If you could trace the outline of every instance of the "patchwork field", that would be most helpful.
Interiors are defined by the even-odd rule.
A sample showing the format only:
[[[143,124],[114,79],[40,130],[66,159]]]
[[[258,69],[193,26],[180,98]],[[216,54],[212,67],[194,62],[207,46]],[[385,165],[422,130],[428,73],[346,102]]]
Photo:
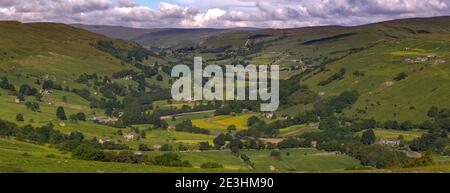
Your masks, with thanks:
[[[167,173],[176,172],[226,172],[229,170],[221,169],[211,169],[189,168],[167,167],[133,164],[87,161],[70,159],[70,155],[62,153],[53,149],[41,146],[33,145],[28,143],[20,142],[14,140],[0,139],[0,173],[4,172],[13,173],[31,172],[68,173],[124,173],[128,172],[137,173],[143,172],[147,173],[156,172],[163,172]]]
[[[296,136],[300,135],[304,133],[313,132],[318,132],[322,131],[318,129],[317,126],[298,125],[297,125],[292,126],[287,128],[285,128],[278,130],[280,131],[279,136],[281,137],[285,137]]]
[[[270,157],[270,150],[261,150],[259,151],[245,150],[241,152],[245,154],[250,157],[250,158],[255,165],[255,169],[268,170],[272,165],[276,170],[295,171],[297,172],[302,171],[318,171],[338,169],[343,169],[352,167],[356,167],[360,166],[359,161],[353,158],[343,155],[327,152],[319,151],[315,149],[286,149],[281,151],[281,159],[277,158]]]
[[[151,130],[146,132],[146,139],[135,140],[128,142],[125,141],[125,144],[129,145],[132,148],[136,149],[141,144],[145,144],[150,147],[154,147],[156,145],[160,145],[169,144],[173,146],[173,148],[178,148],[178,143],[182,143],[190,147],[197,147],[198,142],[208,142],[212,145],[212,141],[215,137],[211,135],[196,134],[184,132],[178,132],[170,130]]]
[[[189,115],[178,116],[174,119],[176,120],[169,119],[165,120],[170,124],[168,125],[174,126],[179,123],[180,123],[185,120],[188,120],[205,119],[214,117],[214,112],[206,112],[202,113],[197,113]]]
[[[158,166],[116,163],[96,162],[71,159],[70,154],[43,146],[31,144],[14,140],[1,138],[0,141],[0,172],[101,172],[239,172],[248,171],[247,165],[228,151],[187,152],[178,152],[181,156],[183,160],[189,160],[192,164],[194,168],[162,167]],[[286,150],[282,150],[282,160],[276,160],[270,157],[270,150],[265,150],[261,151],[255,150],[243,150],[243,153],[249,156],[254,163],[256,172],[267,172],[271,171],[269,166],[273,166],[280,172],[306,171],[329,170],[342,170],[346,168],[359,166],[358,161],[343,155],[337,155],[312,149],[290,149]],[[224,169],[201,169],[200,166],[207,162],[215,162],[223,165]],[[147,154],[153,156],[162,154],[162,152],[154,151]]]
[[[404,140],[407,141],[411,141],[421,136],[427,132],[418,130],[410,131],[392,130],[380,129],[374,129],[375,137],[376,135],[377,139],[386,139],[395,140],[399,139],[399,136],[403,136]],[[358,136],[361,136],[363,132],[358,132]]]
[[[231,125],[235,125],[237,129],[242,130],[247,129],[247,121],[249,117],[256,115],[254,114],[241,114],[243,115],[229,116],[217,116],[212,118],[208,118],[198,119],[192,120],[193,125],[197,126],[198,127],[208,129],[215,133],[223,133],[227,131],[227,127]]]
[[[255,116],[261,119],[262,119],[268,123],[269,123],[275,120],[273,119],[269,119],[263,118],[260,114],[256,113],[243,113],[245,114],[231,115],[226,115],[216,116],[211,118],[207,118],[197,119],[192,120],[193,125],[197,126],[198,127],[208,129],[214,133],[223,133],[227,131],[227,127],[231,125],[235,125],[238,130],[243,130],[248,129],[247,124],[248,119],[253,116]]]

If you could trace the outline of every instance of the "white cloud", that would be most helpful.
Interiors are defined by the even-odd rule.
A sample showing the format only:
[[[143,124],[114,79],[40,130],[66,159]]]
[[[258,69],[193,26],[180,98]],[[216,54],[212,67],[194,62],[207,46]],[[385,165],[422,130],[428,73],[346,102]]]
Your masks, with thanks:
[[[354,25],[396,18],[450,15],[450,0],[225,0],[221,1],[201,0],[176,0],[171,3],[162,2],[157,9],[138,5],[130,0],[0,0],[0,20],[17,20],[25,22],[46,21],[72,23],[79,23],[109,25],[118,25],[140,27],[248,27],[296,27],[316,25]]]

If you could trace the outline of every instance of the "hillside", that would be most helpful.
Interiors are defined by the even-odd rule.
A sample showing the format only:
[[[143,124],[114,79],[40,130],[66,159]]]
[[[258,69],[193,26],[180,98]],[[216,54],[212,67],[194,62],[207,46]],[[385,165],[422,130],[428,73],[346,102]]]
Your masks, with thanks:
[[[72,26],[90,31],[96,33],[105,35],[112,38],[127,40],[131,41],[136,42],[146,47],[175,48],[186,46],[190,46],[199,44],[205,39],[209,37],[217,35],[222,33],[234,31],[249,31],[258,30],[255,28],[243,28],[221,29],[217,29],[201,28],[197,29],[183,28],[155,28],[151,29],[139,28],[134,28],[118,26],[85,25],[81,24],[72,24]]]
[[[304,76],[302,82],[322,98],[336,95],[346,90],[357,90],[363,96],[351,110],[346,110],[344,115],[349,117],[374,118],[384,121],[390,119],[403,120],[412,119],[416,122],[420,122],[426,119],[426,111],[432,106],[449,107],[445,97],[449,93],[447,81],[449,49],[450,17],[435,17],[433,18],[418,18],[395,20],[353,27],[327,26],[285,29],[262,29],[217,31],[201,37],[196,36],[206,32],[211,32],[211,29],[187,30],[178,29],[176,30],[162,29],[144,34],[129,33],[136,42],[146,45],[151,42],[164,48],[179,49],[172,57],[176,58],[185,63],[191,63],[193,56],[203,56],[204,60],[210,63],[227,64],[244,63],[259,64],[278,64],[282,66],[282,76],[286,79],[305,70],[313,70],[309,74]],[[337,74],[341,69],[345,69],[346,74],[337,81],[327,81],[333,74]],[[408,73],[408,79],[401,81],[393,81],[394,77],[403,72]],[[434,56],[429,61],[421,62],[414,62],[417,57]],[[303,104],[283,110],[281,113],[292,113],[290,109],[304,108]],[[295,101],[301,94],[295,93],[290,98]],[[191,50],[183,49],[197,44],[197,49]],[[187,35],[199,41],[191,42]],[[115,33],[113,29],[108,32],[97,31],[101,33]],[[434,88],[428,88],[431,82]],[[134,31],[130,27],[127,31]],[[172,40],[178,44],[171,44]]]
[[[0,112],[3,120],[15,121],[17,113],[24,115],[26,122],[19,122],[19,124],[26,124],[41,125],[53,120],[57,126],[55,111],[58,106],[64,107],[68,116],[73,113],[82,112],[90,119],[96,116],[100,116],[104,113],[104,109],[98,108],[91,108],[94,102],[102,101],[107,94],[101,89],[113,74],[125,70],[138,70],[126,60],[131,57],[134,61],[138,56],[143,58],[141,62],[145,65],[168,64],[165,60],[159,58],[136,44],[120,40],[116,40],[84,30],[62,24],[52,23],[35,23],[25,24],[17,22],[3,21],[0,24],[0,33],[4,35],[0,36],[0,73],[2,88],[0,92]],[[136,88],[138,84],[131,80],[117,80],[117,84],[122,88]],[[26,102],[36,103],[38,108],[31,111]],[[150,85],[155,78],[147,78]],[[20,102],[16,100],[22,98]],[[71,126],[78,127],[77,124]]]
[[[100,40],[110,40],[106,37],[75,28],[66,25],[45,23],[22,24],[17,22],[0,22],[0,28],[2,35],[0,39],[2,42],[0,49],[2,54],[0,59],[2,68],[2,73],[9,74],[15,74],[10,72],[19,66],[22,70],[31,72],[35,75],[43,75],[47,74],[56,76],[60,78],[74,74],[97,72],[103,74],[110,74],[115,71],[124,68],[120,65],[120,61],[92,47],[90,44]]]
[[[185,59],[186,63],[195,55],[201,55],[208,63],[226,64],[245,63],[261,65],[266,64],[277,64],[281,66],[281,76],[286,79],[304,71],[301,82],[322,98],[337,95],[346,90],[357,90],[362,96],[354,106],[343,113],[344,117],[373,118],[381,121],[392,120],[412,120],[417,123],[426,119],[426,113],[431,106],[450,107],[446,99],[449,93],[448,79],[450,55],[450,17],[436,17],[434,18],[419,18],[396,20],[354,27],[328,26],[291,29],[268,29],[253,31],[232,31],[209,37],[201,43],[197,49],[175,53],[175,57]],[[303,105],[292,106],[293,103],[303,103],[304,94],[296,92],[289,96],[291,100],[279,114],[296,114],[310,108]],[[408,76],[405,80],[397,81],[393,80],[397,75],[403,72]],[[335,74],[340,74],[341,69],[345,71],[343,75],[336,80],[330,78]]]

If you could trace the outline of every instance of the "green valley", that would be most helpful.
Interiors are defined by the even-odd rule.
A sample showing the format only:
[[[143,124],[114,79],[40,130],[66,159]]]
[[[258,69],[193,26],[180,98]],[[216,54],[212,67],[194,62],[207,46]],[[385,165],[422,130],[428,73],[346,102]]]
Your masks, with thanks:
[[[0,142],[0,173],[31,172],[105,173],[126,172],[146,173],[185,172],[237,173],[297,172],[450,172],[450,142],[448,135],[450,128],[450,78],[450,17],[442,17],[402,19],[355,26],[328,26],[276,29],[243,28],[221,29],[142,29],[105,26],[71,25],[55,23],[22,23],[14,21],[0,21]],[[178,79],[171,77],[172,66],[185,64],[192,68],[195,56],[202,56],[204,64],[229,65],[280,65],[280,108],[274,112],[260,112],[260,101],[237,100],[233,101],[172,100],[171,85]]]

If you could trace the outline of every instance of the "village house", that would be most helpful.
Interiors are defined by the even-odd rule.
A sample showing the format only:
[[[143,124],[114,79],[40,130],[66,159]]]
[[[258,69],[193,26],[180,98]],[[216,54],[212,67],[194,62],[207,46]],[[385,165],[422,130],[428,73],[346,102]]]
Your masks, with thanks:
[[[135,136],[133,133],[128,133],[124,135],[124,137],[126,141],[130,141],[134,140]]]
[[[437,55],[435,54],[429,54],[428,53],[427,58],[433,59],[437,58]]]
[[[418,58],[414,59],[409,58],[405,59],[405,62],[412,64],[418,64],[427,62],[429,59],[430,58],[424,57],[416,57]]]
[[[433,59],[436,59],[437,57],[437,55],[433,53],[431,54],[429,54],[425,57],[418,57],[414,59],[410,58],[406,58],[404,61],[411,64],[418,64],[427,62]]]
[[[263,112],[263,117],[264,117],[268,119],[272,119],[274,115],[273,112]]]
[[[436,60],[435,59],[434,64],[442,64],[446,62],[445,60]]]
[[[160,144],[156,144],[152,147],[157,150],[161,149],[162,146]]]
[[[104,138],[106,139],[100,139],[97,141],[101,144],[103,144],[109,142],[114,142],[110,139]]]
[[[311,141],[311,147],[316,148],[317,146],[317,141]]]
[[[195,102],[195,101],[192,97],[189,97],[185,98],[185,101],[191,103],[191,102]]]
[[[43,95],[51,94],[49,93],[52,91],[45,89],[41,90],[40,89],[40,93]]]
[[[376,143],[378,144],[388,146],[394,147],[398,147],[400,144],[400,140],[393,140],[385,139],[382,139]]]
[[[277,170],[275,166],[271,165],[269,167],[270,172],[271,171],[276,171]]]
[[[123,78],[126,80],[132,80],[132,76],[130,75],[126,76]]]

